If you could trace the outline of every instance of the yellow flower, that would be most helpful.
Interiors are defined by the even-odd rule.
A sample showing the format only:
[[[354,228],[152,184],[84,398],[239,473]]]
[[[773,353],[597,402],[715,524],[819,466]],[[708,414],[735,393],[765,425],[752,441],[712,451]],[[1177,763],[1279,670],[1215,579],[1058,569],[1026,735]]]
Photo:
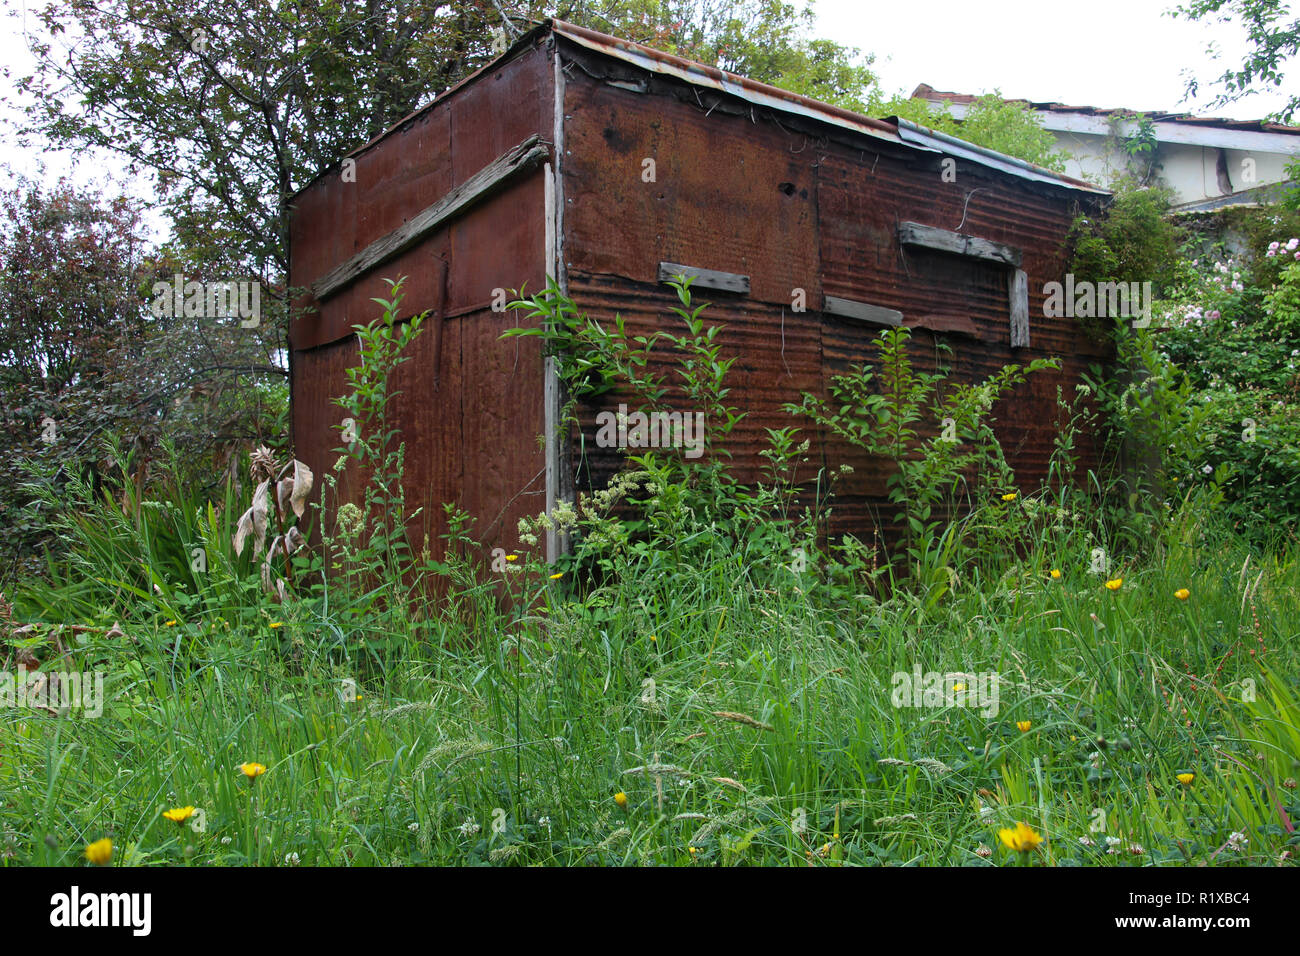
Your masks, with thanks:
[[[1026,720],[1016,722],[1017,729],[1022,733],[1030,730],[1032,726],[1032,721]]]
[[[276,621],[277,622],[272,622],[268,625],[271,629],[275,629],[279,628],[283,626],[282,622]]]
[[[169,620],[165,622],[164,626],[169,627],[175,626],[177,623],[177,621],[173,619],[174,620]]]
[[[1186,601],[1190,596],[1190,591],[1186,588],[1181,588],[1175,592],[1174,596],[1181,601]]]
[[[614,794],[614,802],[622,809],[626,809],[628,802],[627,794],[621,791]]]
[[[193,806],[184,806],[186,807],[175,808],[164,811],[162,815],[167,819],[172,821],[178,824],[182,824],[194,814],[196,808]]]
[[[1008,502],[1013,501],[1017,497],[1017,493],[1013,492],[1001,495],[1001,501]]]
[[[252,782],[263,773],[265,773],[267,768],[262,764],[254,762],[241,764],[239,770]]]
[[[953,685],[953,692],[956,693],[964,691],[966,688],[966,683],[959,682]]]
[[[1118,578],[1105,582],[1105,587],[1112,591],[1118,591],[1122,585],[1123,578]]]
[[[1050,575],[1053,580],[1059,580],[1061,577],[1061,572],[1057,569],[1053,569],[1050,571]]]
[[[92,864],[102,866],[108,864],[111,859],[113,848],[111,838],[103,838],[85,846],[85,856]]]
[[[550,580],[557,580],[563,576],[564,572],[559,572],[549,576]]]
[[[1034,850],[1042,841],[1042,837],[1026,824],[1018,821],[1014,829],[1004,828],[999,831],[999,838],[1009,849],[1022,853],[1027,853]]]
[[[648,639],[652,642],[657,642],[657,636],[655,635],[650,635]]]
[[[516,554],[509,554],[504,557],[508,562],[512,562],[517,561],[518,557]]]
[[[1182,785],[1190,786],[1195,778],[1195,774],[1190,772],[1176,774],[1176,778]]]

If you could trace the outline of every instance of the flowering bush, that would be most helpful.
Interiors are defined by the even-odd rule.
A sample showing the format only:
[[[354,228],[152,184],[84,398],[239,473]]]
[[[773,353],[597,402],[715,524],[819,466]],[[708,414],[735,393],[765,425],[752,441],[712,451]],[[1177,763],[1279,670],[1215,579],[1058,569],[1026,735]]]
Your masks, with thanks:
[[[1294,531],[1300,518],[1300,361],[1300,236],[1283,236],[1269,242],[1262,255],[1218,253],[1184,260],[1178,267],[1179,280],[1160,307],[1164,327],[1156,330],[1152,339],[1169,382],[1181,381],[1191,386],[1186,399],[1202,411],[1197,420],[1200,441],[1184,443],[1182,460],[1166,461],[1166,471],[1176,482],[1224,485],[1224,510],[1239,524],[1259,530]]]

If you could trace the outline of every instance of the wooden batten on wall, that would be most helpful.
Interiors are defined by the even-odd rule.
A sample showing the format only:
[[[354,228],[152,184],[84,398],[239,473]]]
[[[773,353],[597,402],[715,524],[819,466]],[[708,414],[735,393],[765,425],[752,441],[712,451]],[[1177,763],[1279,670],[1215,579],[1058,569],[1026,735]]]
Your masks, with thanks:
[[[677,277],[693,278],[692,288],[713,289],[749,295],[750,291],[750,276],[712,270],[675,263],[661,261],[658,266],[658,281],[664,282]]]
[[[892,326],[902,326],[903,312],[867,303],[825,294],[824,298],[823,311],[827,313],[876,324]]]

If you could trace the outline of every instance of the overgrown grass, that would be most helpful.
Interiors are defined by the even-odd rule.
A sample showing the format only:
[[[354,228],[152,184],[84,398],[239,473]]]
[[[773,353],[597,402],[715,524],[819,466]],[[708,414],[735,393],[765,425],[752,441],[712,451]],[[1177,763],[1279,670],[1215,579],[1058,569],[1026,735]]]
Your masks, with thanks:
[[[400,433],[385,420],[386,375],[415,331],[398,329],[399,280],[379,324],[359,332],[364,368],[343,405],[366,438],[341,434],[340,462],[319,480],[319,542],[259,566],[257,553],[236,555],[230,532],[244,500],[231,486],[219,508],[168,482],[144,499],[100,497],[73,481],[47,503],[67,552],[0,609],[0,654],[45,671],[105,674],[104,711],[0,706],[0,861],[75,865],[89,843],[111,838],[117,864],[402,864],[959,865],[1285,863],[1296,853],[1300,732],[1297,655],[1300,573],[1293,542],[1258,548],[1223,519],[1223,487],[1193,488],[1177,503],[1130,494],[1127,507],[1091,472],[1080,485],[1072,452],[1082,413],[1063,399],[1050,492],[1019,492],[984,418],[995,389],[923,412],[939,379],[915,379],[902,339],[879,339],[890,383],[877,395],[863,366],[858,397],[833,414],[846,435],[879,457],[876,428],[949,417],[959,442],[992,441],[975,459],[908,429],[883,456],[913,478],[892,500],[910,528],[905,552],[829,536],[826,519],[842,467],[817,474],[815,500],[795,508],[795,472],[809,446],[794,426],[770,432],[769,477],[742,488],[725,460],[645,452],[607,486],[519,524],[518,542],[538,551],[542,532],[571,536],[562,571],[528,554],[491,557],[453,506],[440,559],[406,539]],[[547,339],[583,336],[573,388],[620,378],[640,387],[643,407],[655,407],[670,385],[643,373],[650,344],[581,316],[554,290],[529,302]],[[684,281],[674,283],[686,335],[665,334],[691,403],[709,409],[719,438],[737,421],[725,381],[728,368]],[[247,477],[262,490],[293,466],[295,497],[300,469],[258,449]],[[370,474],[360,507],[336,483],[351,462]],[[279,505],[265,530],[276,540],[303,516]],[[179,824],[163,813],[197,808]]]
[[[78,864],[87,843],[111,836],[116,864],[313,864],[1026,865],[1277,864],[1297,853],[1300,706],[1296,689],[1300,570],[1293,553],[1257,553],[1209,537],[1190,511],[1148,561],[1117,571],[1123,586],[1108,591],[1076,535],[1043,535],[1027,558],[961,567],[957,585],[934,603],[900,589],[889,599],[828,600],[817,588],[817,560],[802,574],[772,568],[782,556],[717,547],[688,574],[654,551],[630,557],[609,586],[585,593],[536,564],[511,574],[511,589],[540,596],[535,602],[473,601],[473,614],[388,615],[382,660],[360,647],[328,601],[245,607],[218,566],[231,613],[195,597],[183,607],[143,588],[106,601],[102,591],[60,613],[58,584],[25,590],[18,615],[97,626],[120,620],[122,634],[38,627],[29,642],[48,651],[56,638],[71,657],[53,668],[105,672],[108,703],[100,718],[0,708],[0,858],[7,864]],[[997,675],[997,715],[953,698],[935,707],[894,706],[893,675],[914,670]],[[1019,855],[1000,843],[999,832],[1021,820],[1045,838],[1036,852]],[[202,831],[163,819],[162,810],[190,804],[202,810]],[[251,784],[238,767],[250,760],[269,768]]]

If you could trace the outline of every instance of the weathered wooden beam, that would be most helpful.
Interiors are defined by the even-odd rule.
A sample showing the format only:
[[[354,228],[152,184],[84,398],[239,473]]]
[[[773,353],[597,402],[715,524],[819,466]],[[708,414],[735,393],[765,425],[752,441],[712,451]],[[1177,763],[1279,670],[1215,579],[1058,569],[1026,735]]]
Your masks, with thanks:
[[[658,281],[664,282],[677,277],[694,278],[691,288],[705,288],[746,294],[750,292],[750,276],[723,272],[669,262],[660,262],[658,266]]]
[[[903,314],[899,311],[862,302],[834,296],[826,295],[824,298],[823,311],[829,313],[881,325],[898,326],[902,324]]]
[[[1009,288],[1010,306],[1010,344],[1012,348],[1028,347],[1030,343],[1029,326],[1028,284],[1026,272],[1017,268],[1012,274]]]
[[[326,299],[376,267],[396,257],[419,242],[427,235],[499,189],[509,180],[546,159],[549,151],[535,134],[500,156],[398,228],[378,239],[312,284],[311,291],[318,301]]]
[[[969,336],[983,342],[994,343],[1001,337],[992,330],[975,323],[968,314],[945,314],[941,313],[910,316],[904,322],[905,327],[912,329],[923,329],[938,333],[959,334]]]
[[[1022,250],[997,242],[913,222],[901,222],[898,229],[900,243],[913,245],[953,254],[980,259],[1019,268],[1022,262]]]

